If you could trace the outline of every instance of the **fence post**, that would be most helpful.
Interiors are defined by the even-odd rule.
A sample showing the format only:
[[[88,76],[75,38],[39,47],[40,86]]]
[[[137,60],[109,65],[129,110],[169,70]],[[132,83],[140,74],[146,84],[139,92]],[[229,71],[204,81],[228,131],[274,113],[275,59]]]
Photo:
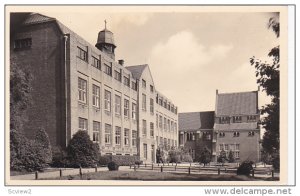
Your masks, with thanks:
[[[163,166],[161,166],[161,172],[163,172]]]
[[[60,177],[62,177],[63,176],[62,171],[62,169],[58,170],[60,171]]]
[[[190,168],[191,166],[191,161],[190,163]]]
[[[83,174],[82,173],[82,169],[80,165],[79,172],[80,177],[81,179]]]
[[[175,172],[177,169],[177,163],[175,166]]]
[[[199,174],[201,171],[201,166],[199,164]]]
[[[189,167],[188,170],[188,174],[192,173],[191,172],[191,167]]]
[[[134,165],[134,171],[136,171],[136,165]]]
[[[38,171],[36,171],[35,174],[35,178],[37,181],[38,177]]]
[[[272,178],[274,178],[274,170],[271,171]]]
[[[169,167],[169,163],[168,161],[168,165]]]
[[[164,167],[164,163],[163,161],[163,165]]]
[[[252,177],[254,177],[254,169],[252,169]]]
[[[97,171],[97,166],[96,164],[95,171],[96,173]]]
[[[146,167],[146,162],[145,164],[145,169]]]
[[[173,163],[172,161],[172,165],[173,167]]]
[[[218,168],[218,175],[220,175],[220,168]]]
[[[154,165],[152,163],[152,170],[154,170]]]
[[[227,168],[225,166],[225,173],[227,173]]]

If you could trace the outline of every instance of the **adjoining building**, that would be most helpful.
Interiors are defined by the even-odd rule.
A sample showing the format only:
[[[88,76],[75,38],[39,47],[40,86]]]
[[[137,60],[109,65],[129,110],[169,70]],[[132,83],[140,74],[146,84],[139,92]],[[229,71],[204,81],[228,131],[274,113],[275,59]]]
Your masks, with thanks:
[[[78,130],[87,131],[93,141],[99,144],[101,154],[124,155],[130,156],[137,155],[143,162],[155,162],[156,149],[162,147],[167,148],[171,146],[177,146],[178,136],[177,128],[178,124],[177,106],[168,99],[162,96],[156,89],[148,65],[125,66],[124,60],[115,61],[115,44],[113,33],[106,28],[99,32],[97,42],[95,46],[91,44],[54,18],[35,13],[11,13],[10,58],[12,62],[29,69],[33,76],[33,105],[28,109],[27,114],[29,121],[24,126],[24,131],[29,138],[37,128],[42,127],[46,130],[53,146],[66,147],[69,141]],[[160,126],[163,118],[164,129]],[[161,139],[167,142],[161,143]]]
[[[220,155],[221,151],[225,151],[227,158],[231,150],[236,161],[239,162],[247,160],[256,161],[254,162],[260,161],[260,130],[259,123],[260,115],[258,107],[258,91],[231,93],[218,93],[218,89],[216,92],[216,105],[215,112],[201,112],[179,113],[179,145],[189,150],[195,160],[199,160],[197,154],[200,154],[204,146],[211,150],[212,157],[212,161],[217,161],[217,157]],[[208,130],[201,134],[207,133],[207,137],[200,137],[201,129],[204,119],[205,119]],[[201,117],[201,113],[207,113],[206,118],[202,118]]]

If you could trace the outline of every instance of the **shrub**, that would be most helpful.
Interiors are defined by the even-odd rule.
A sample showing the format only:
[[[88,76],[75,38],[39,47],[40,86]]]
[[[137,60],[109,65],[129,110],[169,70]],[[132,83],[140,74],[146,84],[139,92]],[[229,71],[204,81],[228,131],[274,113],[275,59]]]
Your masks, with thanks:
[[[52,161],[52,151],[50,141],[48,135],[44,129],[39,129],[35,134],[35,141],[41,144],[42,147],[44,152],[43,153],[43,158],[47,164],[50,164]]]
[[[181,158],[180,155],[181,157],[180,153],[181,154],[180,150],[170,150],[169,153],[168,161],[171,163],[177,163],[181,162]]]
[[[99,148],[98,144],[94,144],[90,139],[89,134],[85,131],[78,131],[78,132],[74,134],[72,139],[71,139],[67,148],[67,154],[69,163],[71,167],[94,167],[98,161],[99,157]]]
[[[113,162],[109,162],[108,165],[109,172],[110,171],[117,171],[119,167],[119,165],[112,161]]]
[[[220,153],[220,154],[217,159],[217,162],[222,163],[222,165],[226,162],[227,158],[226,153],[223,149]]]
[[[189,162],[189,163],[193,162],[192,156],[188,154],[183,154],[181,157],[181,162]]]
[[[245,161],[238,167],[237,171],[237,175],[245,175],[249,176],[251,172],[253,169],[252,164],[254,163],[251,161]]]
[[[135,163],[135,165],[139,165],[143,164],[143,161],[135,161],[134,165]]]
[[[53,167],[57,167],[59,168],[64,167],[68,167],[69,163],[68,162],[67,156],[67,152],[61,148],[60,147],[56,147],[54,148],[53,149],[53,156],[51,166]]]
[[[228,156],[228,162],[230,163],[234,163],[235,162],[235,158],[233,153],[230,149]]]
[[[98,164],[101,165],[105,165],[106,167],[108,163],[112,161],[112,155],[102,155],[104,156],[99,156]]]
[[[199,162],[204,164],[204,166],[209,163],[210,163],[211,159],[211,155],[210,151],[206,148],[203,148],[205,149],[201,152],[200,157],[200,158]]]
[[[15,130],[11,130],[10,133],[10,168],[13,170],[20,171],[24,170],[23,163],[22,165],[22,160],[25,154],[26,150],[27,143],[27,139],[25,138],[24,134]]]
[[[272,161],[272,165],[274,169],[274,170],[279,171],[280,169],[280,157],[278,153],[274,153],[273,156]]]
[[[120,166],[128,166],[134,164],[136,163],[134,162],[140,162],[141,165],[143,163],[141,162],[140,161],[138,156],[122,155],[112,155],[112,161],[119,165]]]

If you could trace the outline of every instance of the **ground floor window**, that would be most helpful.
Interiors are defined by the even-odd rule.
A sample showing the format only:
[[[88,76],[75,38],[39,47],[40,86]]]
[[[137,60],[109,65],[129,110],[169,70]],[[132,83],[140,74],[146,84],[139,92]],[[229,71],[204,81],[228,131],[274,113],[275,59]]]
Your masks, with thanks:
[[[100,138],[99,140],[100,136],[100,122],[94,121],[93,122],[93,141],[95,142],[99,142]]]
[[[111,144],[111,125],[109,124],[105,124],[105,144]]]
[[[116,145],[120,145],[121,143],[121,127],[116,126],[115,129],[115,143]]]
[[[147,144],[143,144],[144,154],[144,158],[147,159]]]

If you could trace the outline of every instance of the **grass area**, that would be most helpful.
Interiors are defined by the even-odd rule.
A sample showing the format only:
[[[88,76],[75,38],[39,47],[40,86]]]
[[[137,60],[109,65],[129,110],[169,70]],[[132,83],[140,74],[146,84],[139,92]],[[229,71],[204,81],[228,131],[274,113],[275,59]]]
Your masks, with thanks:
[[[48,179],[46,180],[131,180],[154,181],[250,181],[265,180],[261,178],[254,178],[245,176],[229,175],[220,175],[198,174],[188,174],[160,172],[144,171],[101,171],[102,172],[83,174],[82,178],[78,175],[60,177],[56,178]]]

